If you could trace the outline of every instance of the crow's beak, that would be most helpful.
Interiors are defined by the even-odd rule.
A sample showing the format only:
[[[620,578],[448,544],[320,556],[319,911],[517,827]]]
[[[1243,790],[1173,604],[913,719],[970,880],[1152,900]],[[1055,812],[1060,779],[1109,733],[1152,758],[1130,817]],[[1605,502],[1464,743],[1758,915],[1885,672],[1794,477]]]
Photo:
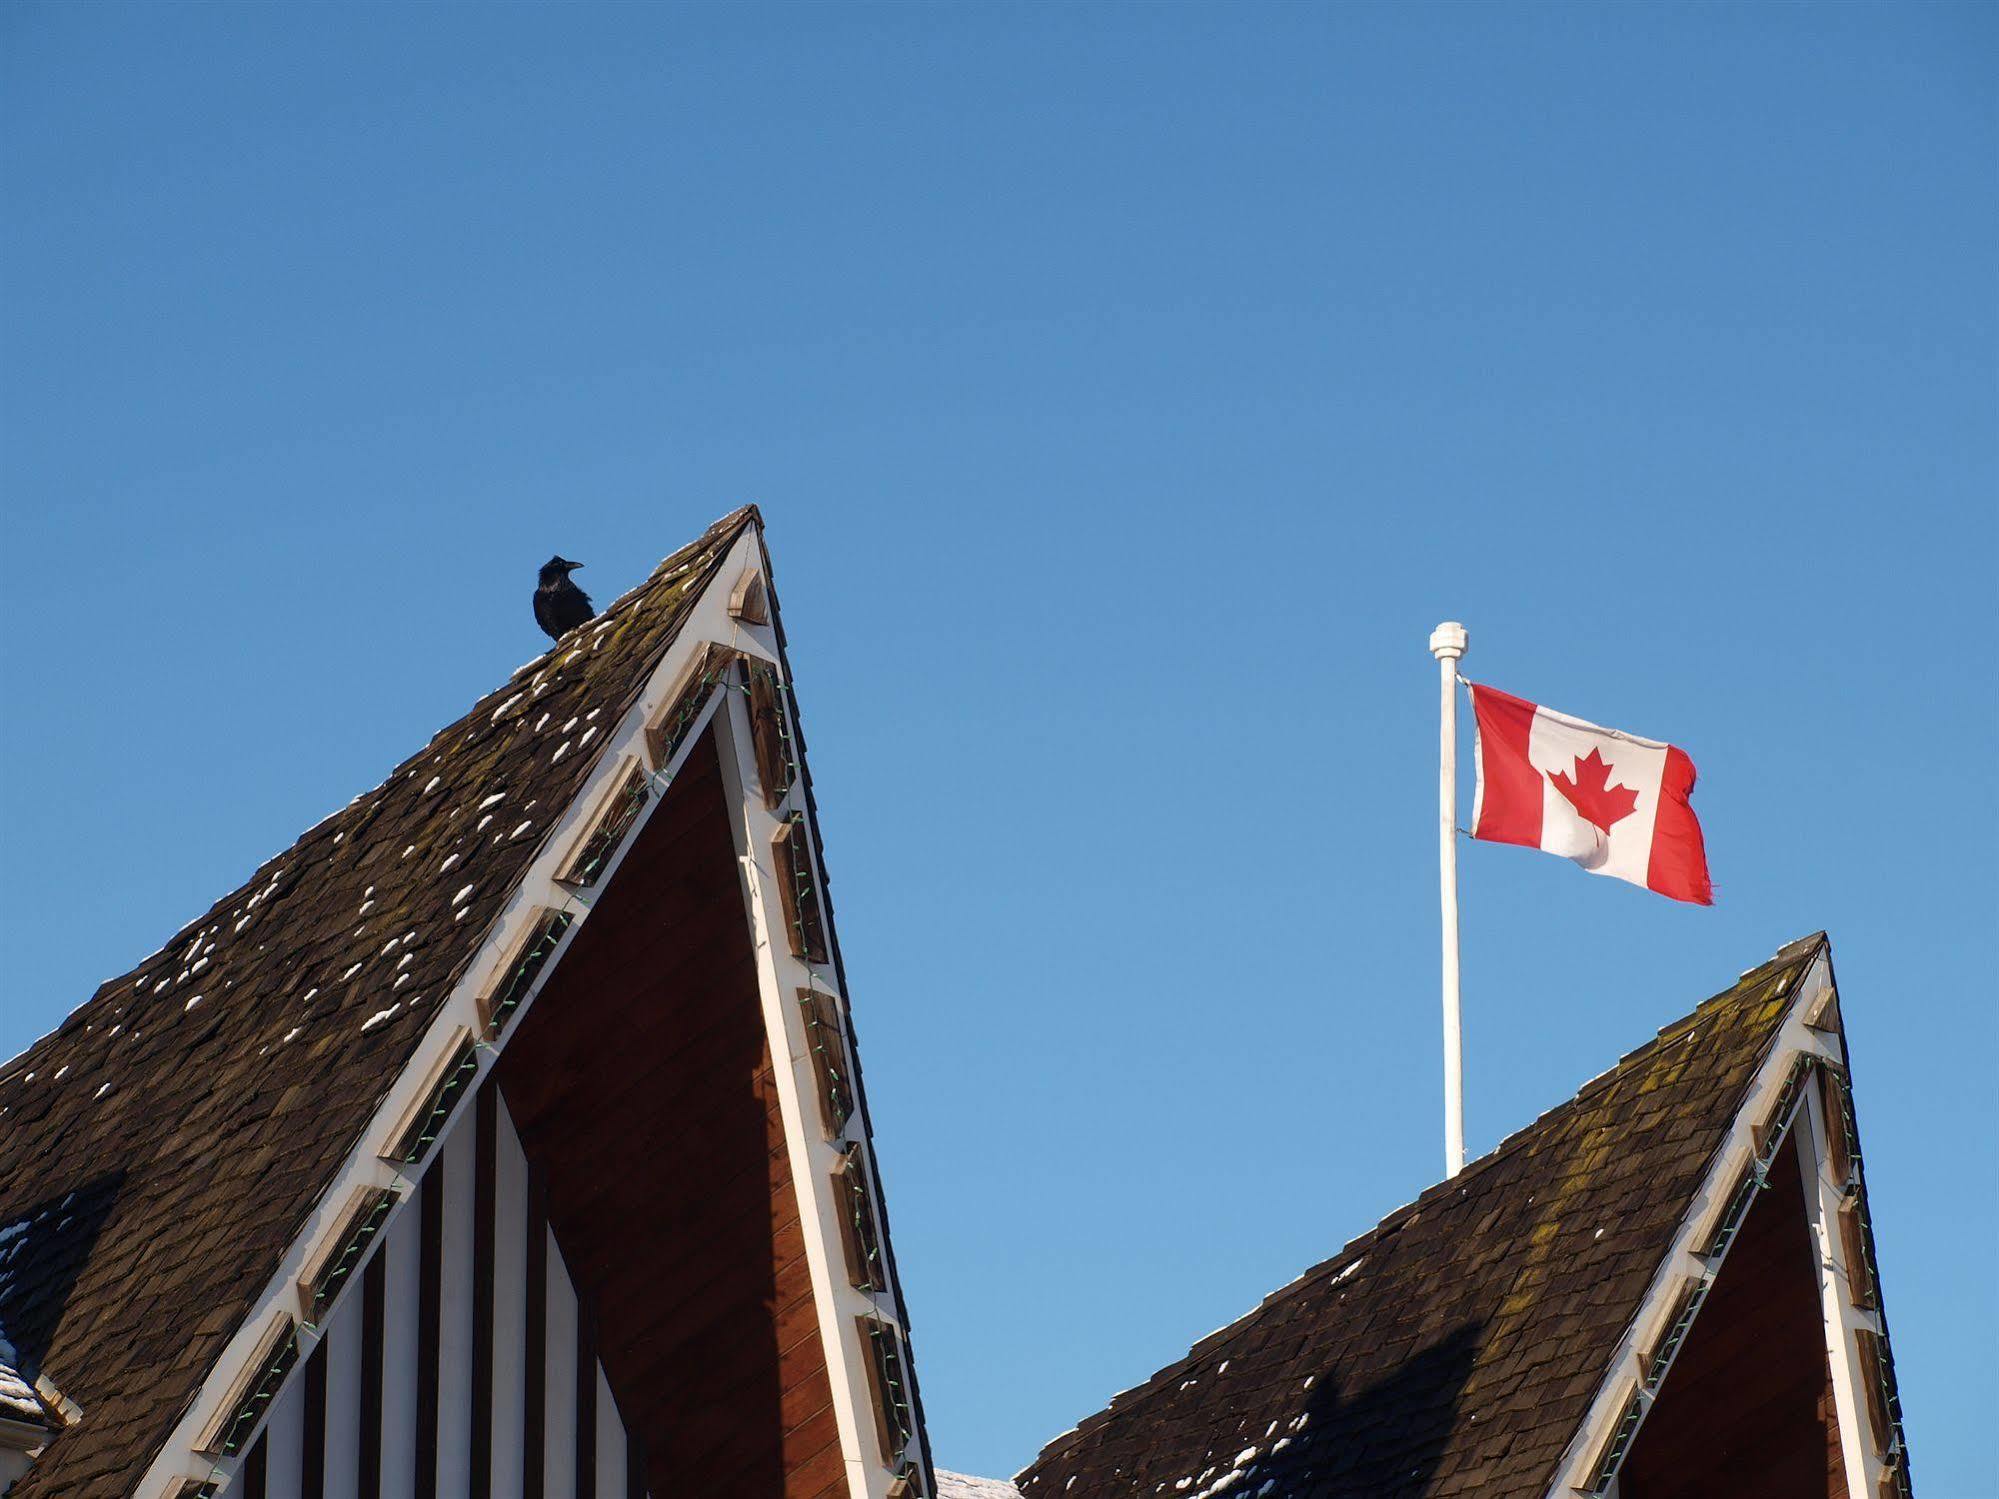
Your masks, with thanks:
[[[569,570],[575,570],[584,566],[585,564],[578,562],[572,562],[568,564]]]

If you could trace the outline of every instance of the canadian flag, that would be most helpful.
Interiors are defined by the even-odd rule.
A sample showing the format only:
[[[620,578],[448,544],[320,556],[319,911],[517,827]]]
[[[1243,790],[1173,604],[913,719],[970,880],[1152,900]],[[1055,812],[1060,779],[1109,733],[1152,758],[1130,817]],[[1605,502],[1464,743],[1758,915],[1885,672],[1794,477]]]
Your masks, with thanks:
[[[1680,901],[1713,904],[1701,829],[1689,801],[1697,774],[1688,754],[1676,747],[1597,726],[1483,685],[1470,684],[1476,720],[1477,787],[1472,831],[1475,838],[1535,847],[1571,859],[1590,873],[1620,878]]]

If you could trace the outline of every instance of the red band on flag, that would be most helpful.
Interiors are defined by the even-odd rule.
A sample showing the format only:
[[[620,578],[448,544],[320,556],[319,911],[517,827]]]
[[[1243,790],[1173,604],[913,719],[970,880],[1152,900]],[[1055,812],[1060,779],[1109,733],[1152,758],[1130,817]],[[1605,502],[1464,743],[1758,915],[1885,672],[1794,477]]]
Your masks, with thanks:
[[[1529,760],[1529,742],[1536,705],[1488,686],[1473,684],[1471,690],[1478,732],[1476,753],[1479,789],[1473,836],[1479,839],[1539,847],[1542,833],[1542,777]]]
[[[1712,890],[1700,825],[1689,802],[1696,780],[1696,769],[1684,751],[1669,745],[1660,790],[1647,876],[1648,889],[1678,900],[1711,906]]]

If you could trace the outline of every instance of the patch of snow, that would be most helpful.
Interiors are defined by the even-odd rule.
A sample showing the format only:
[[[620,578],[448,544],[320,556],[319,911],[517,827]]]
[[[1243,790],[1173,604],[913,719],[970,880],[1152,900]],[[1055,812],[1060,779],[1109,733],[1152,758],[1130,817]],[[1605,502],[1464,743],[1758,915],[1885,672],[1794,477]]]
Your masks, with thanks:
[[[364,1033],[389,1020],[402,1006],[398,1002],[385,1009],[377,1012],[363,1022],[361,1029]]]
[[[1244,1477],[1244,1470],[1236,1466],[1211,1483],[1188,1497],[1190,1499],[1210,1499],[1232,1487]],[[1202,1473],[1201,1478],[1205,1480],[1208,1473]]]
[[[11,1345],[0,1337],[0,1413],[40,1426],[47,1425],[47,1416],[34,1390],[12,1367],[17,1357]]]
[[[937,1484],[937,1499],[1020,1499],[1019,1491],[1009,1481],[981,1478],[939,1469],[935,1473]]]
[[[480,802],[476,810],[485,810],[497,804],[505,799],[505,792],[491,794]]]
[[[184,1002],[184,1013],[192,1009],[202,1002],[203,995],[196,994]]]
[[[571,747],[569,741],[564,741],[555,752],[551,760],[551,764],[558,763],[568,752]]]
[[[518,839],[528,832],[533,827],[532,820],[522,822],[509,836],[510,839]]]
[[[470,896],[476,888],[476,883],[468,884],[457,891],[452,898],[451,904],[455,907],[463,904]]]
[[[447,873],[460,862],[462,856],[454,852],[444,860],[439,867],[439,873]]]

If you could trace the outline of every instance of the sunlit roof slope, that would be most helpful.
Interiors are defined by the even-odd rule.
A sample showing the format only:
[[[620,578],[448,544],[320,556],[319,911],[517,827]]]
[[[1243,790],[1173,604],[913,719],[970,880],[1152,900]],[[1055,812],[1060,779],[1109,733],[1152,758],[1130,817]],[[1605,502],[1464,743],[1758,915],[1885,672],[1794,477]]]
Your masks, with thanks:
[[[1784,1022],[1795,987],[1825,946],[1821,935],[1791,944],[1450,1181],[1440,1184],[1157,1374],[1049,1445],[1017,1480],[1024,1499],[1247,1496],[1543,1495],[1577,1434],[1612,1361]]]

